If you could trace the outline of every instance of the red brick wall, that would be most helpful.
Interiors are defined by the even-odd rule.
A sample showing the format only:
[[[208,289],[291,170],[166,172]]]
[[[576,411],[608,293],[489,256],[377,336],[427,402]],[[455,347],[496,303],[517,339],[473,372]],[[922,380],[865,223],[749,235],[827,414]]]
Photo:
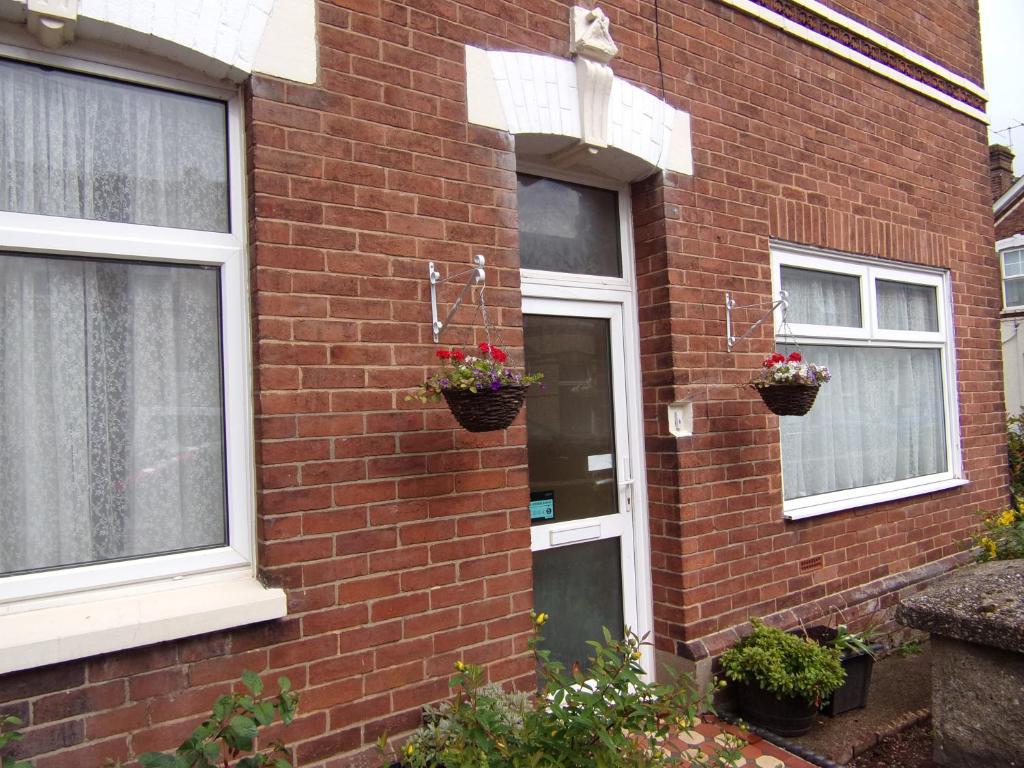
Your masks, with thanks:
[[[446,410],[403,401],[432,364],[426,263],[463,270],[475,252],[488,259],[488,299],[508,346],[521,346],[513,141],[507,135],[466,123],[463,44],[566,55],[568,3],[503,1],[402,4],[376,0],[319,3],[321,83],[306,87],[257,76],[247,97],[258,452],[261,575],[288,592],[289,616],[280,622],[0,678],[0,711],[17,711],[29,720],[27,748],[43,767],[93,764],[95,757],[169,746],[181,738],[242,668],[290,676],[303,695],[300,720],[286,735],[304,767],[344,766],[385,730],[396,734],[417,724],[421,704],[444,697],[452,664],[458,658],[488,663],[492,679],[530,685],[533,667],[526,653],[531,590],[525,435],[522,418],[507,432],[475,436],[455,428]],[[914,567],[956,551],[978,508],[995,507],[1006,493],[998,333],[999,279],[991,254],[992,232],[984,126],[710,0],[662,4],[657,47],[651,3],[619,0],[603,4],[622,52],[612,67],[692,115],[695,175],[664,174],[633,186],[657,645],[664,650],[743,621]],[[758,302],[769,296],[769,237],[951,269],[953,274],[963,447],[970,486],[797,523],[782,523],[777,422],[740,383],[773,343],[763,333],[734,355],[725,353],[724,291]],[[693,398],[697,436],[678,441],[665,430],[664,403]],[[963,55],[959,25],[924,52],[949,65]],[[479,341],[465,324],[445,338],[455,345]],[[821,568],[801,574],[799,562],[820,555]]]
[[[1021,196],[1015,204],[1006,212],[1004,212],[995,226],[995,240],[999,240],[1011,237],[1017,234],[1024,233],[1024,196]]]

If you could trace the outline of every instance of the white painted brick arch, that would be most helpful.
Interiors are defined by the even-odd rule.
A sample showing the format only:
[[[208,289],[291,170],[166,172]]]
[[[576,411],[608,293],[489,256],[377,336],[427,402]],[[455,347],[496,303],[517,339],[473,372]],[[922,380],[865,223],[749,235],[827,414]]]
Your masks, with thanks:
[[[582,138],[582,130],[576,66],[570,60],[535,54],[481,50],[467,45],[466,53],[468,110],[470,122],[507,131],[517,136],[517,148],[526,147],[526,154],[543,154],[549,149],[555,151]],[[641,178],[660,169],[692,174],[689,114],[676,109],[657,97],[619,78],[614,78],[608,109],[607,139],[609,151],[603,148],[582,154],[574,162],[577,167],[624,180]]]

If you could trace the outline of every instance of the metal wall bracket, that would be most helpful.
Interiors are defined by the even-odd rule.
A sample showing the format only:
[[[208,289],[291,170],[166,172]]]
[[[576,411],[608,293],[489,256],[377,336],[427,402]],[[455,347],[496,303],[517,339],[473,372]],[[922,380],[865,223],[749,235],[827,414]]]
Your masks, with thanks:
[[[476,255],[473,259],[475,267],[444,278],[436,269],[434,262],[429,262],[428,269],[430,287],[432,318],[432,333],[434,342],[438,344],[441,331],[449,324],[453,316],[461,304],[468,290],[474,285],[484,283],[486,275],[485,268],[485,259],[483,255]],[[438,286],[446,282],[466,276],[471,275],[470,279],[463,287],[450,309],[444,321],[439,320],[437,292]]]
[[[747,305],[739,305],[726,293],[725,303],[726,309],[726,319],[727,351],[731,352],[736,344],[747,337],[769,317],[777,308],[782,307],[783,324],[785,324],[785,316],[789,306],[787,290],[779,290],[778,299],[773,300],[768,310],[743,333],[738,337],[734,335],[733,328],[732,311],[736,309],[744,309],[764,306],[766,302]]]

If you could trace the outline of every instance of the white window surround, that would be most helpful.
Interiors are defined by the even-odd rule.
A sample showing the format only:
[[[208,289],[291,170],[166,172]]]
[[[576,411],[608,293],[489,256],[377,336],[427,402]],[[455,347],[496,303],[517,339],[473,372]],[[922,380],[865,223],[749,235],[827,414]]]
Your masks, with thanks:
[[[1005,256],[1008,252],[1017,250],[1024,249],[1024,234],[1018,234],[1008,238],[1004,239],[996,243],[996,249],[998,254],[1000,270],[1002,294],[1002,312],[1018,312],[1024,309],[1024,305],[1008,305],[1006,299],[1005,287],[1007,278],[1005,272]],[[1011,279],[1017,279],[1024,280],[1024,274]]]
[[[255,496],[248,279],[246,254],[241,99],[237,93],[0,44],[2,57],[222,100],[227,104],[231,231],[225,234],[17,213],[0,212],[0,250],[211,265],[220,266],[229,546],[201,550],[0,578],[0,673],[282,617],[287,611],[283,590],[263,588],[255,578]]]
[[[771,246],[773,291],[777,293],[781,285],[781,267],[787,266],[861,277],[861,327],[827,326],[789,323],[787,338],[782,338],[781,309],[775,312],[776,341],[800,345],[826,342],[830,346],[928,348],[941,350],[942,365],[943,409],[945,416],[946,471],[926,476],[783,501],[783,517],[788,520],[795,520],[947,489],[967,484],[963,471],[959,429],[959,411],[956,385],[951,284],[948,272],[924,267],[844,254],[774,241]],[[938,302],[938,330],[934,332],[887,331],[878,327],[875,292],[871,286],[876,278],[936,287]]]

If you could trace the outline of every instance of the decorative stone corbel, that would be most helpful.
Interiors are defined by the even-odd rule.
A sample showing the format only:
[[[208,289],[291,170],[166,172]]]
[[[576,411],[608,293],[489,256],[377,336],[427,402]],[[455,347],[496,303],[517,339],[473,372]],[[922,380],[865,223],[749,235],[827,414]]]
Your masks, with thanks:
[[[576,6],[572,9],[570,24],[570,52],[576,56],[577,86],[580,108],[582,143],[590,147],[607,147],[607,129],[609,105],[614,74],[608,63],[618,53],[618,49],[611,37],[609,19],[600,8],[588,9]]]
[[[78,13],[78,0],[27,0],[28,29],[46,47],[56,49],[73,40]]]

